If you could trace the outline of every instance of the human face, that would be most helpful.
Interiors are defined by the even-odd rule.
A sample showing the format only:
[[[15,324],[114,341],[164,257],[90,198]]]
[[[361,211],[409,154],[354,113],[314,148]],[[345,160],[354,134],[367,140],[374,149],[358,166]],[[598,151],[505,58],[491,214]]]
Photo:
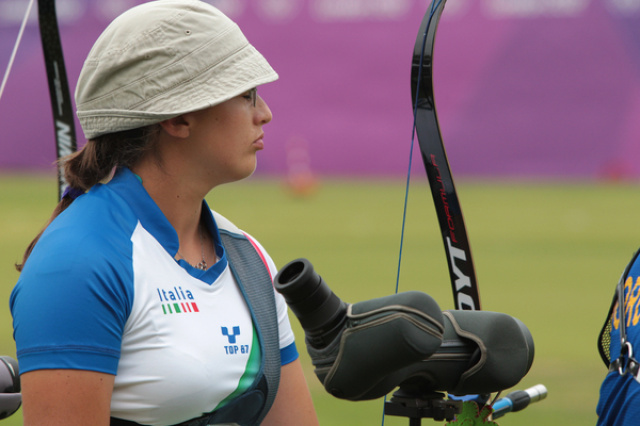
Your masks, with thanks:
[[[265,101],[252,89],[219,105],[189,114],[192,125],[190,134],[189,149],[192,153],[191,160],[202,178],[210,178],[213,186],[246,178],[254,172],[257,164],[256,153],[264,148],[264,132],[262,127],[272,120],[272,114]]]

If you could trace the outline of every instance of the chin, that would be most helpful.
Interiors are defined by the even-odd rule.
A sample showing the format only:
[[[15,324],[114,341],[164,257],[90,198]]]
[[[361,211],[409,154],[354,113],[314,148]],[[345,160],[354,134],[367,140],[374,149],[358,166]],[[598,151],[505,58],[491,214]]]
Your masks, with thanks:
[[[256,170],[258,166],[254,163],[252,167],[249,167],[244,170],[240,171],[239,172],[234,180],[234,181],[238,181],[246,179],[252,176]]]

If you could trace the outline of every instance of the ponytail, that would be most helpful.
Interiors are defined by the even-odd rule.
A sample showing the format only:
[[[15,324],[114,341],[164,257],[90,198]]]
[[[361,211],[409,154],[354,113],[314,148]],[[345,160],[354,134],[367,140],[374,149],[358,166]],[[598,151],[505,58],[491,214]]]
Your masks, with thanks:
[[[36,236],[26,249],[21,263],[15,265],[16,269],[21,272],[28,258],[39,239],[49,224],[73,202],[77,196],[87,191],[95,185],[109,179],[116,168],[121,167],[127,167],[132,168],[144,154],[153,150],[160,128],[159,123],[150,126],[103,135],[88,141],[82,149],[58,160],[64,167],[65,178],[70,190],[65,192],[45,226]]]

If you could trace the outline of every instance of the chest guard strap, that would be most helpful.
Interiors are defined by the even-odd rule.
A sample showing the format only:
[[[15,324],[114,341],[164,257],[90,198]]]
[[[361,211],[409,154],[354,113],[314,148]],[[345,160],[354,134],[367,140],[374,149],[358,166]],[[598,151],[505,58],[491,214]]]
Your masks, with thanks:
[[[246,423],[235,421],[241,425],[260,424],[272,406],[276,396],[280,379],[281,364],[277,315],[273,284],[267,265],[249,239],[242,235],[220,230],[221,239],[229,260],[231,269],[249,306],[258,335],[262,356],[261,368],[258,378],[250,390],[244,394],[247,395],[263,388],[260,392],[264,395],[263,407],[251,421]],[[242,404],[240,396],[235,411],[244,412],[251,411],[247,405]],[[217,411],[223,411],[227,409],[234,411],[234,401]]]

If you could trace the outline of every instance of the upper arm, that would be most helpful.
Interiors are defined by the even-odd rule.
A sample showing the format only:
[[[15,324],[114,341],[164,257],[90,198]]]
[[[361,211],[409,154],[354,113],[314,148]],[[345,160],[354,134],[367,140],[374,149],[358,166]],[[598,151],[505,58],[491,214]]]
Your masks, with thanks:
[[[69,369],[99,371],[114,374],[117,370],[123,331],[132,305],[133,293],[131,268],[123,257],[111,256],[112,251],[100,249],[103,245],[81,239],[77,245],[63,244],[61,248],[47,239],[43,239],[33,252],[10,297],[10,302],[18,360],[22,372],[47,369]],[[89,260],[93,252],[94,261]]]
[[[262,424],[264,426],[276,425],[281,426],[314,426],[319,424],[315,410],[299,359],[283,366],[282,365],[280,383],[276,398],[272,407]]]
[[[88,425],[103,426],[108,426],[110,421],[110,404],[115,376],[108,374],[82,370],[69,370],[58,369],[54,370],[38,370],[25,373],[21,375],[22,400],[24,426],[84,426]]]

